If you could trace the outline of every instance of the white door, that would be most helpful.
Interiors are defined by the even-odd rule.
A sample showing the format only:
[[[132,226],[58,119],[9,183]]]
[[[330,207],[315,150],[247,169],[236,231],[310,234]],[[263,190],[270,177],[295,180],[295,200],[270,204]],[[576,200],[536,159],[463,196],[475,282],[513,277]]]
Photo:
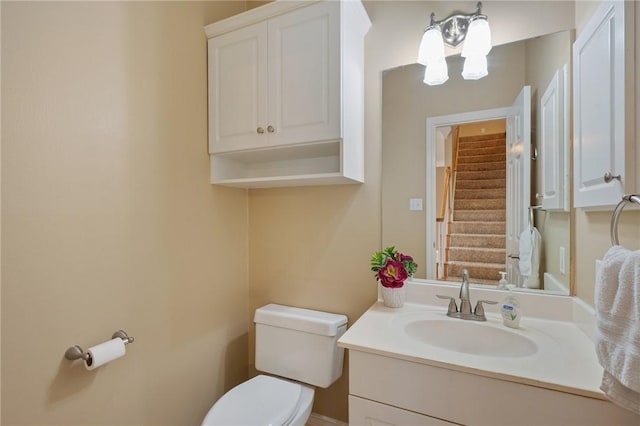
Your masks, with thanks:
[[[292,143],[337,139],[341,137],[340,116],[340,28],[339,14],[340,2],[322,2],[275,18],[269,21],[269,142],[271,146]]]
[[[209,128],[209,152],[214,153],[260,147],[267,144],[267,23],[263,22],[213,38],[208,40]]]
[[[531,165],[531,149],[530,145],[531,125],[531,86],[524,86],[511,108],[507,121],[506,149],[507,153],[506,182],[507,192],[506,227],[507,279],[511,283],[521,287],[522,281],[519,272],[517,255],[519,255],[519,237],[521,233],[528,225],[529,209],[530,205]]]
[[[625,28],[625,8],[631,9],[630,18],[633,19],[633,2],[605,1],[594,14],[574,44],[573,50],[574,134],[574,207],[593,207],[613,205],[617,204],[625,192],[633,191],[634,179],[634,169],[630,163],[625,164],[632,156],[625,156],[627,147],[633,147],[634,139],[625,137],[625,84],[626,72],[625,55],[626,43],[633,40],[633,36],[627,38]],[[607,174],[618,179],[605,180]],[[633,31],[632,20],[629,31]],[[633,58],[629,65],[633,68]]]

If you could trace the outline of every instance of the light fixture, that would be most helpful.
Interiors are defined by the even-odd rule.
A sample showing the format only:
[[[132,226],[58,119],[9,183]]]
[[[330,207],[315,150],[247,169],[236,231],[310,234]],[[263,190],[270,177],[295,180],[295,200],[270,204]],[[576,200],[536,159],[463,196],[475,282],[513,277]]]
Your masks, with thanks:
[[[438,85],[443,83],[449,79],[448,72],[446,61],[444,57],[438,61],[435,61],[427,65],[425,70],[424,83],[431,85]]]
[[[472,56],[466,57],[464,62],[462,74],[463,78],[467,80],[477,80],[487,75],[488,75],[487,64],[487,59],[485,55],[481,56]]]
[[[478,1],[476,12],[469,14],[454,13],[442,21],[435,21],[435,13],[430,14],[430,24],[425,30],[419,49],[417,62],[426,66],[424,82],[430,85],[436,85],[444,83],[448,78],[448,72],[444,52],[444,43],[454,48],[465,42],[461,56],[465,58],[462,75],[464,79],[480,79],[488,74],[486,57],[491,49],[491,38],[489,25],[486,16],[481,14],[482,3]]]
[[[443,39],[441,30],[438,25],[431,25],[424,33],[420,47],[417,62],[426,66],[424,80],[427,85],[438,85],[443,83],[449,78],[445,56]]]

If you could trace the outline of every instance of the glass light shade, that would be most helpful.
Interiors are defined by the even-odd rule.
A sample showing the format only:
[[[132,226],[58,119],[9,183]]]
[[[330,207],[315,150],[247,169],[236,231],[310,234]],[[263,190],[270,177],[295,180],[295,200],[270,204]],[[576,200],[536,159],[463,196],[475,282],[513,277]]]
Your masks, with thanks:
[[[478,17],[470,22],[462,51],[461,56],[467,58],[473,56],[486,56],[491,49],[491,34],[488,22],[486,18]]]
[[[425,31],[419,48],[419,50],[417,62],[423,65],[427,65],[430,63],[437,62],[444,59],[444,44],[442,34],[439,26],[434,26]]]
[[[448,80],[448,71],[446,62],[444,58],[440,60],[435,62],[430,62],[426,67],[424,79],[424,83],[428,85],[438,85],[442,84]]]
[[[487,75],[488,75],[487,64],[487,56],[472,56],[465,58],[465,60],[462,73],[462,77],[466,80],[477,80]]]

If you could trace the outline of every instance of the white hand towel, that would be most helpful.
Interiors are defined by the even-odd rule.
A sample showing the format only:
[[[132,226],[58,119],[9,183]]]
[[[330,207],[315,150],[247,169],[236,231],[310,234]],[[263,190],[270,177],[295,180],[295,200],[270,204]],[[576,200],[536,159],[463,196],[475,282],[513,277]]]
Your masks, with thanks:
[[[524,286],[528,288],[540,288],[539,270],[541,253],[541,233],[534,227],[529,227],[521,233],[519,243],[519,267],[520,273],[524,278]]]
[[[520,273],[523,277],[527,277],[531,274],[531,270],[532,240],[532,235],[531,228],[527,227],[521,234],[519,240],[519,269]]]
[[[614,246],[606,252],[596,280],[595,294],[596,324],[595,346],[599,361],[604,370],[601,388],[611,401],[640,415],[640,250],[632,252],[620,246]]]

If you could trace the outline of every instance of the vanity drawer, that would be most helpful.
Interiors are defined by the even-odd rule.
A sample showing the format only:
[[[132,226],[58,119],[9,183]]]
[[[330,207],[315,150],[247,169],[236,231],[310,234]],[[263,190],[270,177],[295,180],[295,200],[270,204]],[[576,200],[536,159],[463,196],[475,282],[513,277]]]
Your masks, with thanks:
[[[388,405],[350,395],[349,398],[349,424],[353,426],[376,426],[380,425],[391,426],[401,426],[405,425],[420,426],[441,426],[456,425],[456,424],[428,416],[405,410]]]

